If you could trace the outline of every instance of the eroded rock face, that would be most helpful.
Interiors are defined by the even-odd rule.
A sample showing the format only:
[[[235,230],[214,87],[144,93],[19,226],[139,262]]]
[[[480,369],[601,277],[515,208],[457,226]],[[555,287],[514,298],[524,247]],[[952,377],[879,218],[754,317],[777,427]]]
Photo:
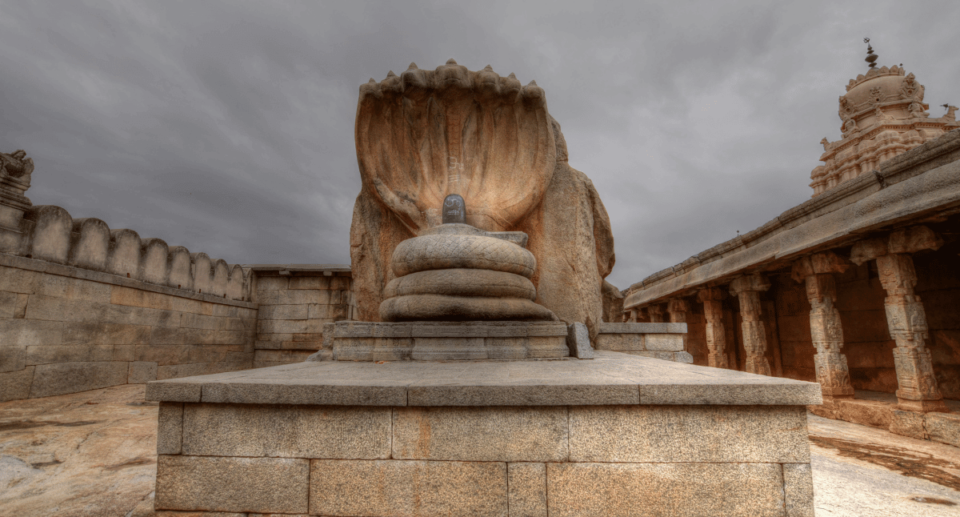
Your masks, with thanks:
[[[451,61],[431,72],[411,67],[399,77],[391,73],[382,83],[371,82],[361,87],[356,126],[358,161],[363,183],[354,211],[351,232],[351,257],[359,320],[380,321],[379,308],[388,284],[397,276],[390,265],[393,252],[402,241],[437,230],[442,220],[442,204],[447,194],[460,194],[466,203],[465,222],[482,230],[524,232],[530,237],[526,247],[536,259],[536,270],[530,278],[537,291],[536,303],[554,312],[562,321],[586,323],[593,337],[603,314],[601,284],[614,265],[613,237],[608,216],[590,179],[567,164],[566,146],[558,123],[548,114],[544,92],[534,83],[522,88],[514,76],[500,77],[488,68],[474,73]]]

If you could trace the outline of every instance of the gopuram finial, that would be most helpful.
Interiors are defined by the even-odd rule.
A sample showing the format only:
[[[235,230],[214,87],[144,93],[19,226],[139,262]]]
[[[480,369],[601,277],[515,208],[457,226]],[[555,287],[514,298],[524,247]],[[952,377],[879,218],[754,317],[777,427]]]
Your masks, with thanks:
[[[869,42],[871,41],[869,37],[864,38],[864,43],[868,44],[867,54],[868,54],[865,60],[869,64],[869,68],[874,69],[876,66],[875,62],[878,58],[878,55],[874,53],[872,47]]]

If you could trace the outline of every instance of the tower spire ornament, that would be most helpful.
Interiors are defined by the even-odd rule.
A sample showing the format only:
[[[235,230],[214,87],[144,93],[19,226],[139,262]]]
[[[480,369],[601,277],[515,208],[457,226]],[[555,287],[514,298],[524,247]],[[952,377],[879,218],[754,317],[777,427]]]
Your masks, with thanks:
[[[874,53],[872,47],[869,42],[871,41],[869,37],[864,38],[864,42],[868,44],[867,54],[868,54],[865,60],[869,64],[869,68],[873,69],[877,67],[876,66],[875,62],[878,58],[878,55]]]

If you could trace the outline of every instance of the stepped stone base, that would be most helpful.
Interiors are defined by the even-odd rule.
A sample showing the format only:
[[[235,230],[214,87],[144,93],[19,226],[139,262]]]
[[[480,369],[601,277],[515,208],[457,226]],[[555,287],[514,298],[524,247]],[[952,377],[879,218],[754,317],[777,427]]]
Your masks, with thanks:
[[[650,515],[813,516],[813,498],[805,405],[821,402],[818,384],[690,365],[598,350],[594,360],[521,361],[407,362],[308,362],[247,371],[148,383],[146,399],[160,401],[156,509],[162,511],[351,516],[477,515],[488,516],[623,516]]]
[[[402,322],[396,323],[344,321],[324,326],[323,333],[325,337],[322,349],[309,357],[308,361],[338,360],[343,361],[466,360],[499,360],[558,359],[571,356],[589,358],[586,348],[580,353],[570,353],[585,344],[582,335],[578,345],[570,326],[562,322],[511,322],[507,321],[455,322]],[[692,363],[692,356],[683,350],[683,338],[687,330],[686,323],[643,323],[619,324],[603,323],[593,349],[615,351],[683,363]]]

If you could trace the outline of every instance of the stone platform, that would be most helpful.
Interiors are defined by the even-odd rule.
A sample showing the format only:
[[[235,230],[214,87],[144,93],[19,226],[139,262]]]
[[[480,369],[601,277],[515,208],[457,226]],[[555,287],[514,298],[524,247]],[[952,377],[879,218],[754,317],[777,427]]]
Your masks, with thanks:
[[[789,516],[814,515],[805,405],[821,403],[818,384],[677,363],[608,351],[597,351],[595,360],[406,362],[308,362],[255,370],[153,382],[147,385],[146,398],[160,402],[156,510],[340,516],[478,515],[483,516],[593,516],[662,515]]]
[[[323,329],[324,340],[322,349],[310,357],[309,361],[337,360],[342,361],[467,360],[501,360],[556,359],[569,357],[576,348],[578,339],[585,340],[585,336],[576,339],[572,327],[562,322],[406,322],[396,323],[344,321],[325,325]],[[591,344],[598,350],[609,350],[679,362],[692,363],[692,356],[683,350],[683,338],[688,329],[685,323],[602,323],[596,342]]]

